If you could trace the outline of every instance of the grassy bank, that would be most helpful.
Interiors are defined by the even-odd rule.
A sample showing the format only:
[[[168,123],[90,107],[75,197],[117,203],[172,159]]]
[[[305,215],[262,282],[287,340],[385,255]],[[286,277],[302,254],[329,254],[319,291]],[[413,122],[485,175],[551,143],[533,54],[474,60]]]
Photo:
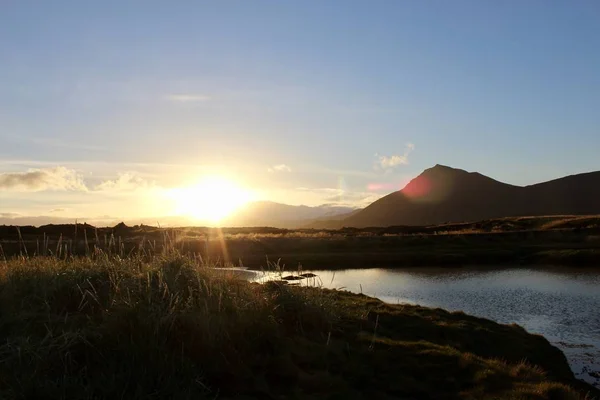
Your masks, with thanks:
[[[184,257],[171,250],[169,255],[119,257],[98,251],[86,258],[22,257],[0,262],[0,398],[88,399],[231,398],[474,398],[583,399],[587,390],[594,390],[574,379],[563,354],[540,336],[529,334],[516,325],[503,325],[457,313],[406,305],[388,305],[369,297],[342,292],[274,284],[250,284],[209,268],[197,259]]]
[[[17,255],[56,255],[62,258],[71,255],[89,255],[97,249],[124,257],[133,253],[151,256],[161,253],[164,248],[177,248],[182,254],[191,254],[217,262],[242,262],[245,266],[255,269],[266,268],[266,256],[271,260],[278,260],[294,269],[300,263],[308,269],[337,269],[378,267],[492,265],[545,265],[600,266],[600,216],[586,217],[524,217],[426,227],[399,227],[334,230],[290,230],[270,228],[180,228],[168,229],[145,226],[130,227],[119,225],[112,228],[95,228],[88,225],[51,225],[43,227],[0,227],[0,259]]]

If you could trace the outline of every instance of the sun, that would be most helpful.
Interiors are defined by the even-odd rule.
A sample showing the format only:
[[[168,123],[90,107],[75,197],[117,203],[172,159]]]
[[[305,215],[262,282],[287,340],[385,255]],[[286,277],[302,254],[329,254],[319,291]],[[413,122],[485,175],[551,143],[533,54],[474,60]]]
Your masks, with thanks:
[[[191,186],[171,189],[167,195],[174,201],[174,212],[178,215],[185,215],[193,218],[197,220],[213,223],[217,223],[229,216],[235,211],[245,204],[252,200],[253,197],[251,192],[242,188],[232,181],[218,176],[211,176],[203,179],[197,183]]]

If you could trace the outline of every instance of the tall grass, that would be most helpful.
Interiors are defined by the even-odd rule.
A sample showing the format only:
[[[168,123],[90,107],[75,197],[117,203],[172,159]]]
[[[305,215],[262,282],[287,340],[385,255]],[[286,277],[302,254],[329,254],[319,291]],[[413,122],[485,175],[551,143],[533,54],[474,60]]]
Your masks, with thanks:
[[[506,361],[499,362],[484,340],[480,345],[477,338],[483,330],[489,335],[508,330],[515,340],[503,344],[515,349],[531,349],[531,354],[555,354],[544,340],[532,338],[523,331],[472,318],[416,307],[390,306],[364,296],[307,287],[292,287],[276,283],[254,284],[236,279],[235,275],[213,269],[214,264],[195,256],[183,256],[177,249],[177,239],[166,236],[166,250],[152,253],[142,248],[125,255],[117,242],[107,239],[111,252],[91,247],[87,256],[78,257],[55,251],[52,256],[2,258],[0,264],[0,399],[128,399],[279,398],[403,398],[475,398],[479,395],[497,398],[580,398],[575,391],[551,380],[538,367],[517,363],[525,355],[525,350],[506,353]],[[463,342],[467,351],[479,354],[470,356],[446,344]],[[548,365],[556,364],[568,371],[564,358],[549,358]],[[473,335],[461,333],[471,323]]]
[[[328,310],[325,296],[298,297],[301,293],[248,284],[223,273],[216,274],[201,259],[182,256],[172,250],[169,254],[155,255],[149,260],[141,254],[123,257],[98,251],[87,257],[19,257],[0,262],[0,334],[3,340],[0,346],[0,398],[196,398],[208,395],[213,397],[231,381],[237,382],[231,389],[244,392],[256,385],[255,379],[261,379],[255,370],[263,371],[285,344],[282,330],[310,335],[316,328],[326,332],[333,316]]]

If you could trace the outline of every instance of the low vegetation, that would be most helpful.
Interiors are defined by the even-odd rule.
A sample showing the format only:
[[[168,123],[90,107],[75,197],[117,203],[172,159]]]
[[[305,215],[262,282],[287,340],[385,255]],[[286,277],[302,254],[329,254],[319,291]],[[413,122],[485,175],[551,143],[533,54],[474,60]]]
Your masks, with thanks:
[[[363,399],[432,398],[583,399],[592,388],[574,379],[563,354],[542,337],[529,334],[517,325],[503,325],[458,313],[406,305],[388,305],[369,297],[344,292],[271,283],[262,285],[239,280],[225,272],[218,273],[200,258],[183,256],[173,249],[149,257],[141,252],[124,257],[95,249],[86,257],[16,257],[0,261],[0,399],[139,399],[318,398]]]
[[[504,218],[468,223],[458,223],[433,226],[404,226],[381,228],[326,230],[291,230],[271,228],[161,228],[146,226],[129,227],[121,224],[111,228],[96,228],[86,224],[33,227],[0,226],[0,259],[17,255],[55,255],[61,258],[72,255],[90,255],[95,248],[124,257],[133,253],[155,254],[162,252],[164,246],[175,246],[181,253],[195,255],[218,263],[241,262],[249,268],[258,269],[265,267],[266,257],[295,268],[300,262],[307,269],[345,269],[350,268],[463,265],[547,265],[600,266],[600,216],[549,216]]]

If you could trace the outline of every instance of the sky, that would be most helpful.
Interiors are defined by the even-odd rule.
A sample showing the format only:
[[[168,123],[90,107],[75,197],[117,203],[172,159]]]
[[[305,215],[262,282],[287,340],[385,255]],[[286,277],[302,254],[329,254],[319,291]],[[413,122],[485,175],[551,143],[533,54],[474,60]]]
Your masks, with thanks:
[[[369,1],[329,0],[273,1],[51,1],[3,0],[0,11],[0,217],[47,215],[69,218],[152,217],[176,213],[177,201],[168,195],[207,179],[220,179],[246,194],[243,198],[309,205],[332,204],[359,207],[402,187],[424,169],[441,164],[481,173],[510,184],[526,185],[576,173],[600,170],[600,4],[596,1]]]

